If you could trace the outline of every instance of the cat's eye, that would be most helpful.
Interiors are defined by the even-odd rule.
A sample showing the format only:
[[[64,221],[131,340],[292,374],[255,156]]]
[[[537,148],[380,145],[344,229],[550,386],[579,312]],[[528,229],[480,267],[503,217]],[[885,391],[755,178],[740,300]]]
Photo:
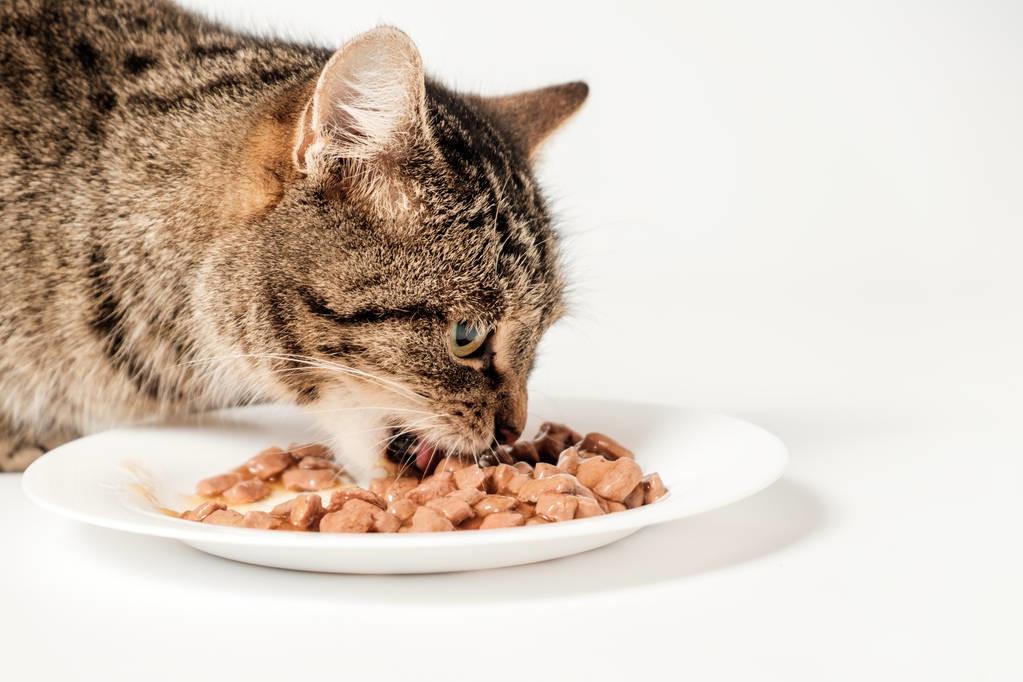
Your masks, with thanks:
[[[449,329],[449,343],[452,352],[456,357],[466,359],[475,357],[481,354],[490,331],[464,322],[454,322]]]

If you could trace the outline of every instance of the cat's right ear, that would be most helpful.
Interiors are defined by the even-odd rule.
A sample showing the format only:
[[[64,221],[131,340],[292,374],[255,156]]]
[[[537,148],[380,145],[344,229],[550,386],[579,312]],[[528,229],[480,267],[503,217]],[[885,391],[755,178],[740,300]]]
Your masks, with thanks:
[[[314,92],[299,121],[293,152],[293,161],[300,172],[311,173],[323,162],[331,159],[378,160],[401,154],[408,139],[425,122],[425,81],[420,54],[411,39],[404,32],[392,27],[380,27],[364,33],[349,41],[331,57],[320,74]]]

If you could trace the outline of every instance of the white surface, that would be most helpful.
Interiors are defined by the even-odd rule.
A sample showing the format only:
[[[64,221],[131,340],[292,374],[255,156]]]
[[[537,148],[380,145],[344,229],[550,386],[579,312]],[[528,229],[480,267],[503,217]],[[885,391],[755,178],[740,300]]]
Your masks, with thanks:
[[[774,435],[746,422],[727,416],[656,405],[560,398],[533,402],[537,413],[555,416],[584,432],[610,429],[635,452],[645,471],[659,473],[670,493],[656,503],[626,512],[546,526],[461,533],[355,534],[286,533],[200,524],[166,516],[159,508],[182,512],[197,506],[193,491],[198,480],[230,470],[267,446],[314,441],[318,430],[310,415],[296,408],[266,406],[229,410],[173,423],[108,431],[65,444],[33,464],[23,477],[24,494],[43,508],[80,522],[137,534],[180,540],[207,553],[252,564],[299,570],[367,574],[407,574],[488,569],[532,563],[572,555],[609,544],[650,525],[681,519],[723,506],[761,491],[780,477],[787,459],[785,447]],[[283,492],[244,509],[268,509],[295,494]],[[526,432],[534,433],[540,424],[535,419]]]
[[[400,24],[420,43],[428,67],[456,83],[492,91],[584,76],[594,88],[586,109],[547,149],[543,170],[572,239],[567,247],[577,277],[576,316],[549,336],[533,389],[668,401],[736,413],[779,433],[793,454],[787,478],[754,498],[717,512],[651,529],[593,553],[549,563],[463,575],[411,577],[323,576],[245,567],[164,542],[91,529],[38,513],[20,494],[18,477],[0,475],[0,668],[14,678],[69,679],[91,671],[111,680],[280,679],[297,675],[438,678],[446,665],[493,679],[536,679],[845,680],[1021,680],[1023,470],[1021,325],[1023,188],[1023,19],[1018,2],[847,2],[461,3],[233,0],[220,13],[322,40],[347,36],[381,19]],[[314,639],[297,657],[266,651],[284,625]],[[239,655],[261,633],[256,656]],[[453,643],[458,658],[438,656]]]

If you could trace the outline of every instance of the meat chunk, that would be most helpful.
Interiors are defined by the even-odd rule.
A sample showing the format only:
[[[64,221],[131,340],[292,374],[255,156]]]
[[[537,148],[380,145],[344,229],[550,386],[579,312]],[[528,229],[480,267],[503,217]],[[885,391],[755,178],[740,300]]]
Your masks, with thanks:
[[[533,478],[537,479],[541,479],[560,474],[566,473],[555,465],[544,462],[540,462],[534,467],[533,474]]]
[[[192,521],[202,521],[211,514],[216,511],[227,509],[223,503],[209,501],[205,502],[194,509],[184,512],[181,516],[182,519]]]
[[[634,459],[634,455],[631,451],[609,436],[601,433],[593,432],[587,434],[578,445],[578,449],[582,451],[594,453],[613,460],[624,458]]]
[[[642,480],[642,472],[639,466],[634,460],[627,458],[621,458],[613,462],[610,468],[593,488],[594,493],[611,501],[622,502]]]
[[[595,498],[576,495],[577,506],[575,518],[587,518],[602,515],[606,512],[600,505]]]
[[[267,480],[279,475],[294,463],[293,456],[277,447],[269,447],[247,461],[245,467],[253,475],[263,480]]]
[[[330,533],[367,533],[373,528],[373,514],[364,509],[344,508],[339,511],[328,513],[321,518],[319,524],[319,532]]]
[[[462,490],[471,489],[482,489],[488,476],[485,470],[476,465],[472,465],[462,468],[454,472],[454,480],[456,487]]]
[[[576,477],[583,486],[592,489],[601,481],[606,473],[609,472],[614,463],[598,456],[582,459],[577,470]]]
[[[399,477],[395,478],[382,478],[374,479],[370,485],[370,491],[381,497],[388,503],[398,499],[404,498],[407,492],[418,486],[421,482],[417,479],[412,477]]]
[[[660,477],[657,473],[651,473],[642,479],[644,494],[644,504],[650,504],[658,500],[666,494],[667,490]]]
[[[638,483],[635,487],[626,497],[623,501],[623,504],[629,509],[633,509],[642,506],[644,503],[644,488],[642,483]]]
[[[227,509],[223,509],[214,511],[204,518],[203,523],[226,526],[234,526],[239,527],[243,525],[243,515],[233,510]]]
[[[570,447],[561,453],[557,461],[557,467],[566,473],[576,475],[581,462],[581,459],[576,448]]]
[[[534,479],[526,481],[520,489],[517,495],[520,501],[535,503],[543,493],[573,493],[578,483],[574,476],[560,473],[543,479]]]
[[[331,497],[329,508],[332,512],[342,508],[347,501],[351,499],[359,499],[374,505],[383,510],[387,508],[387,502],[377,494],[369,490],[357,487],[343,488],[334,492]]]
[[[390,503],[387,510],[389,514],[395,516],[402,524],[410,520],[419,506],[407,499],[397,499]]]
[[[215,497],[220,495],[233,486],[243,480],[243,475],[233,472],[232,473],[222,474],[204,479],[197,484],[196,491],[198,495],[205,497]]]
[[[538,432],[534,437],[534,443],[541,460],[547,462],[555,462],[564,450],[582,439],[581,435],[565,425],[553,422],[545,422],[540,425]]]
[[[486,516],[481,523],[479,527],[480,530],[515,527],[516,526],[521,526],[525,524],[525,517],[521,514],[514,512],[500,512]]]
[[[448,496],[434,499],[426,503],[426,506],[439,512],[455,526],[473,516],[474,512],[468,503],[463,500]]]
[[[222,493],[223,500],[231,504],[246,504],[258,501],[264,499],[270,495],[271,489],[269,485],[259,478],[254,478],[248,480],[240,481],[233,486]]]
[[[298,466],[301,469],[327,469],[336,470],[336,465],[330,460],[320,457],[306,456],[299,461]]]
[[[459,499],[464,501],[471,506],[475,505],[478,502],[485,497],[485,493],[481,490],[474,488],[468,488],[466,489],[460,489],[448,494],[447,497]]]
[[[506,464],[499,464],[494,470],[492,475],[493,489],[494,493],[515,495],[530,478],[513,467]]]
[[[406,498],[416,503],[421,505],[435,498],[444,496],[455,490],[453,476],[450,471],[443,471],[429,477],[417,486],[406,493]]]
[[[317,494],[310,493],[297,496],[290,504],[287,516],[289,523],[296,528],[307,529],[314,527],[316,523],[324,514],[324,509],[321,497]]]
[[[532,465],[540,461],[540,456],[534,443],[530,441],[518,441],[511,446],[511,456],[518,462],[523,462]]]
[[[426,506],[418,508],[412,518],[411,525],[412,532],[437,532],[454,530],[453,524],[439,512]]]
[[[290,468],[282,474],[282,481],[287,489],[295,491],[315,491],[327,489],[335,486],[338,482],[336,472],[329,469],[306,469]]]
[[[487,495],[474,505],[474,509],[477,515],[484,516],[495,513],[505,512],[514,508],[518,503],[517,498],[509,496],[499,495]]]
[[[552,522],[559,522],[574,519],[579,503],[575,495],[552,493],[543,493],[537,500],[535,509],[536,514]]]
[[[244,515],[242,524],[244,527],[257,529],[270,530],[278,527],[280,523],[276,518],[267,512],[259,511],[250,511]]]

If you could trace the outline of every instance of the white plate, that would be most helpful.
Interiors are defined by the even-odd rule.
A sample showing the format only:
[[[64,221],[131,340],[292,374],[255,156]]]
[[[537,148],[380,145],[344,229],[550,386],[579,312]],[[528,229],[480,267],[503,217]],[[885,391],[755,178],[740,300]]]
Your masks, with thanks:
[[[761,428],[732,417],[659,405],[552,398],[533,400],[532,413],[567,423],[581,431],[598,430],[611,434],[633,449],[645,472],[658,471],[671,493],[652,505],[599,517],[549,525],[483,531],[409,534],[330,534],[275,532],[197,524],[161,514],[140,491],[140,482],[166,507],[181,511],[197,504],[189,494],[198,479],[232,468],[268,445],[317,440],[317,432],[307,417],[294,408],[266,406],[222,411],[178,423],[112,430],[76,440],[54,450],[30,466],[23,479],[24,492],[38,505],[81,522],[130,532],[178,539],[202,551],[238,561],[283,568],[346,573],[420,573],[482,569],[530,563],[583,552],[623,538],[646,526],[689,516],[734,502],[761,490],[779,477],[788,458],[783,442]]]

